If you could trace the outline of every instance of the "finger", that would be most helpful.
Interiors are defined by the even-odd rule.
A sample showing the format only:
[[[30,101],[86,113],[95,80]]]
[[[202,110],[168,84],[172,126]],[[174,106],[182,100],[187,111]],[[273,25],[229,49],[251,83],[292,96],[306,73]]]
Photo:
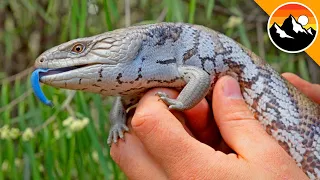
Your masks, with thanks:
[[[187,169],[203,163],[204,160],[196,158],[205,152],[206,155],[209,155],[215,151],[211,148],[201,143],[189,135],[185,130],[182,125],[168,109],[167,105],[166,105],[154,94],[159,91],[168,93],[167,89],[153,89],[147,93],[140,101],[131,122],[133,130],[134,130],[137,136],[141,141],[146,149],[165,170],[168,176],[179,173],[183,173]],[[209,159],[205,159],[206,162]]]
[[[125,142],[121,139],[117,144],[113,144],[111,148],[110,154],[112,158],[119,166],[126,175],[131,179],[153,179],[155,176],[159,179],[166,179],[165,173],[158,163],[157,164],[143,146],[140,140],[131,132],[129,133],[125,133]]]
[[[187,117],[180,111],[172,110],[171,112],[180,122],[184,128],[188,133],[190,135],[194,137],[193,132],[191,132],[191,131],[187,125],[186,122]],[[165,90],[168,95],[172,98],[175,99],[179,95],[178,91],[171,89],[167,89]],[[160,98],[159,101],[161,101]]]
[[[179,120],[185,130],[190,136],[195,137],[193,133],[189,128],[186,123],[187,123],[187,119],[184,114],[180,111],[172,110],[171,112],[175,117],[175,119],[176,117],[178,121]],[[172,96],[170,97],[174,97],[176,96]]]
[[[314,101],[318,103],[320,103],[320,85],[316,84],[313,84],[302,79],[298,76],[294,74],[290,73],[283,73],[282,76],[284,77],[292,84],[304,94]]]
[[[276,141],[269,136],[258,121],[254,117],[250,110],[248,108],[241,94],[239,85],[237,81],[231,77],[227,76],[219,79],[214,89],[213,100],[213,106],[214,116],[222,136],[225,141],[237,154],[251,162],[253,161],[257,163],[273,161],[268,164],[272,166],[276,164],[290,162],[295,165],[293,161],[284,150],[278,145]]]
[[[221,140],[221,136],[215,122],[213,120],[212,112],[211,108],[208,103],[204,98],[201,102],[191,109],[183,112],[186,116],[187,120],[187,125],[191,130],[191,131],[194,135],[199,141],[211,146],[215,149],[219,143],[220,144]]]

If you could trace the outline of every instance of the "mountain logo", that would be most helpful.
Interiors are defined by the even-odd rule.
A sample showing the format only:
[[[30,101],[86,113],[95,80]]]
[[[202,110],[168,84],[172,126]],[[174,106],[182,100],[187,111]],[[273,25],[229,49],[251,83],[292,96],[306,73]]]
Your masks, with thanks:
[[[304,51],[313,44],[316,38],[318,33],[318,22],[316,16],[310,8],[303,4],[295,2],[291,2],[280,5],[271,15],[268,21],[268,27],[267,29],[269,37],[273,44],[279,49],[285,52],[290,53],[298,53]]]

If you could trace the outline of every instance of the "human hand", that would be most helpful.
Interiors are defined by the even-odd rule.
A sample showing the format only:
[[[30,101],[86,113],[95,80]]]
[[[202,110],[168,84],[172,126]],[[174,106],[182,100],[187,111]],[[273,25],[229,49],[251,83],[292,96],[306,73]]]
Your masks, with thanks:
[[[320,104],[320,85],[318,84],[313,84],[302,79],[296,75],[291,73],[283,73],[282,76],[286,79],[298,89],[304,94],[310,98],[312,100],[319,104]]]
[[[166,89],[154,89],[148,92],[141,100],[132,119],[131,126],[131,132],[125,134],[126,142],[120,141],[117,145],[112,145],[111,152],[112,157],[130,179],[183,179],[187,178],[196,179],[259,179],[263,178],[270,179],[306,179],[305,174],[298,168],[293,160],[265,131],[249,110],[241,96],[238,83],[230,77],[223,77],[217,83],[214,90],[212,107],[216,123],[213,120],[210,105],[204,100],[192,109],[184,112],[169,111],[164,103],[160,101],[158,97],[154,96],[155,92],[164,91],[171,97],[175,97],[178,93],[174,91]],[[320,92],[320,87],[303,81],[295,76],[288,74],[283,75],[295,85],[299,86],[310,87],[300,89],[305,93],[311,97],[315,101],[320,102],[320,97],[314,92]]]

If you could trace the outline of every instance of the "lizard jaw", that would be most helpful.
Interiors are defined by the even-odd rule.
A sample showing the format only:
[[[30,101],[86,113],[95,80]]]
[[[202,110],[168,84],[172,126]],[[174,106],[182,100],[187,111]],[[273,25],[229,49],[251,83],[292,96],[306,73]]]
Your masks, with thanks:
[[[90,68],[101,64],[87,64],[85,65],[80,65],[68,67],[58,68],[49,68],[47,72],[42,72],[39,74],[39,78],[40,82],[49,85],[54,86],[59,85],[56,87],[61,87],[60,83],[66,81],[83,76],[83,74],[86,74]]]
[[[66,72],[69,71],[70,71],[81,68],[89,65],[81,65],[77,66],[73,66],[69,67],[57,68],[51,69],[51,68],[47,70],[49,71],[40,73],[40,77],[46,76],[49,75],[53,75]]]

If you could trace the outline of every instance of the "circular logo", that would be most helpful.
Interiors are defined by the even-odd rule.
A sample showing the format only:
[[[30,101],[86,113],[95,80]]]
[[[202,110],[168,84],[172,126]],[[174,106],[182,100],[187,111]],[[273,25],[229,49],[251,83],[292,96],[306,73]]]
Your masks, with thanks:
[[[315,40],[318,33],[318,22],[316,16],[310,8],[303,4],[295,2],[290,2],[281,5],[275,9],[269,18],[267,31],[270,39],[275,46],[279,49],[285,52],[290,53],[298,53],[304,51],[309,47],[310,47]]]

